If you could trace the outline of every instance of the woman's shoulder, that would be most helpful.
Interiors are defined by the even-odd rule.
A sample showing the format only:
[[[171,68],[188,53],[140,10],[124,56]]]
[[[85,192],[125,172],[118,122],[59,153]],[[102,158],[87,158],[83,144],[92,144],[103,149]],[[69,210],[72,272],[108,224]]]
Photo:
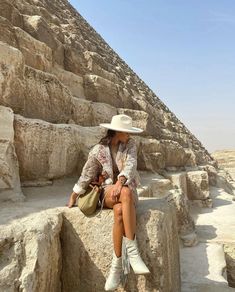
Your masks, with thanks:
[[[91,149],[89,153],[89,155],[95,155],[105,148],[105,146],[101,144],[97,143],[99,144],[94,145]]]

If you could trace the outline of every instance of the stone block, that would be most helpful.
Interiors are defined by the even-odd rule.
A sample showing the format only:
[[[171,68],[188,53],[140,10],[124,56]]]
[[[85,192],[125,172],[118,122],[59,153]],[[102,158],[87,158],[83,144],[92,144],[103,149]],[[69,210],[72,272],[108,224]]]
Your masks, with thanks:
[[[14,141],[14,130],[13,125],[14,115],[12,110],[6,107],[0,106],[0,126],[1,124],[0,131],[0,201],[10,200],[15,201],[21,201],[25,198],[21,190],[19,173],[19,169],[18,160],[15,152]]]
[[[189,199],[192,200],[205,200],[209,199],[209,184],[208,173],[205,171],[191,171],[187,172],[187,194]]]
[[[112,235],[113,211],[103,210],[100,218],[95,216],[86,217],[77,209],[75,208],[64,212],[64,221],[61,234],[63,255],[62,261],[63,263],[61,279],[64,291],[103,291],[107,275],[110,267],[113,249],[112,242]],[[128,277],[127,284],[125,291],[162,291],[166,292],[171,291],[175,292],[180,291],[179,262],[179,252],[177,228],[174,210],[165,201],[152,198],[140,200],[137,210],[137,239],[141,255],[147,266],[150,268],[151,274],[147,276],[135,275],[132,271]],[[124,291],[121,287],[116,291]]]

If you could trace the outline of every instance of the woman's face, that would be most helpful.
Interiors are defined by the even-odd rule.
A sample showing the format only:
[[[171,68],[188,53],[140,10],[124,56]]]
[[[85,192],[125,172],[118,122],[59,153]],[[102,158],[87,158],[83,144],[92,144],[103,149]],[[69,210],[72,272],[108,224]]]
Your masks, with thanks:
[[[128,139],[129,141],[130,135],[129,133],[121,132],[116,132],[116,136],[119,140],[120,141],[123,143],[127,143]]]

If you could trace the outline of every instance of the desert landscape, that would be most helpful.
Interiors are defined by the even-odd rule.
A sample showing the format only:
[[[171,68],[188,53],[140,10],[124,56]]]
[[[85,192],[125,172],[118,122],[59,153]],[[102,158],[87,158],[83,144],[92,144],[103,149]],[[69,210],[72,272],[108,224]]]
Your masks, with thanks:
[[[110,122],[112,116],[120,113],[131,116],[135,126],[144,129],[143,134],[134,136],[138,150],[138,169],[141,179],[141,186],[137,189],[140,201],[137,212],[138,243],[143,257],[151,272],[148,276],[129,274],[126,287],[121,287],[116,291],[207,292],[218,292],[235,291],[235,149],[221,150],[210,154],[201,143],[160,99],[111,48],[105,41],[66,0],[0,0],[0,199],[0,291],[46,292],[103,291],[112,255],[111,233],[113,220],[112,211],[106,209],[98,216],[85,217],[77,207],[69,209],[65,205],[86,160],[90,148],[98,142],[105,132],[98,124]]]

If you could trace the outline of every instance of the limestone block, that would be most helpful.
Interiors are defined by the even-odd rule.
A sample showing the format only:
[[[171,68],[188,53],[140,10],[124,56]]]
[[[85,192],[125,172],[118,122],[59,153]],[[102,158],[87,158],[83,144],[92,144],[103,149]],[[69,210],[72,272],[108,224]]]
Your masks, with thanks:
[[[72,113],[71,117],[74,122],[75,123],[84,126],[89,126],[93,125],[93,110],[91,101],[86,100],[81,98],[73,97],[71,98],[72,106]]]
[[[169,179],[166,179],[162,176],[156,173],[152,173],[141,171],[139,171],[140,177],[141,187],[138,189],[139,197],[155,197],[159,198],[166,197],[170,194],[170,191],[173,187]]]
[[[3,0],[1,1],[0,10],[0,15],[9,20],[14,26],[23,27],[23,17],[22,15],[17,8],[12,5],[11,1]]]
[[[163,152],[161,144],[159,140],[153,139],[141,138],[139,139],[138,152],[138,167],[140,170],[144,170],[157,171],[165,167],[165,162],[164,157],[162,153]]]
[[[98,126],[101,123],[110,123],[113,116],[118,114],[117,109],[114,107],[106,103],[96,102],[92,102],[91,105],[93,114],[93,121],[92,125],[94,126]]]
[[[6,107],[0,106],[0,201],[4,200],[21,201],[25,198],[21,190],[20,184],[19,169],[18,160],[15,152],[14,141],[14,132],[13,125],[14,115],[11,109]]]
[[[235,288],[235,244],[233,243],[226,243],[224,246],[225,257],[227,269],[227,279],[230,287],[231,287]]]
[[[188,158],[188,159],[185,163],[186,166],[195,166],[197,165],[196,160],[196,156],[194,152],[191,148],[184,148],[184,150]]]
[[[83,75],[87,73],[87,63],[84,57],[83,52],[76,50],[78,49],[73,48],[69,45],[65,45],[64,52],[64,68],[65,70],[73,72],[74,74],[82,76]]]
[[[16,26],[15,31],[15,32],[17,40],[17,46],[24,56],[26,65],[30,66],[36,69],[49,72],[51,71],[52,63],[52,50],[44,43],[37,40],[27,33],[21,29],[17,27]]]
[[[206,171],[191,171],[187,172],[187,194],[189,199],[192,200],[205,200],[209,198],[209,184],[208,175]]]
[[[99,126],[100,123],[110,123],[112,116],[116,115],[117,113],[117,109],[108,104],[104,103],[93,102],[91,101],[79,98],[73,97],[72,100],[73,107],[72,116],[72,120],[77,124],[84,126]]]
[[[209,184],[212,186],[216,186],[217,176],[217,171],[215,167],[211,165],[204,165],[206,166],[201,166],[197,167],[201,170],[203,170],[207,171],[209,180]]]
[[[177,167],[185,165],[189,158],[189,153],[186,153],[184,149],[180,144],[175,141],[165,140],[161,140],[161,143],[166,166],[177,166]]]
[[[92,72],[92,73],[117,84],[117,83],[120,84],[122,83],[120,78],[118,78],[118,76],[112,72],[113,66],[105,60],[106,59],[96,52],[86,51],[85,51],[84,56],[86,58],[87,62],[87,66],[90,72]]]
[[[113,249],[112,242],[112,234],[113,212],[108,210],[104,210],[100,217],[86,217],[76,208],[64,210],[64,219],[61,236],[63,264],[61,278],[64,291],[104,291],[104,287],[111,263]],[[138,276],[132,273],[128,277],[126,289],[118,288],[117,291],[162,291],[166,292],[171,291],[175,292],[180,291],[179,262],[179,251],[176,220],[174,209],[167,204],[165,200],[147,198],[143,200],[140,200],[137,209],[137,239],[141,255],[152,273],[148,276]]]
[[[24,70],[24,59],[22,54],[19,50],[8,45],[6,43],[0,42],[0,102],[2,105],[9,106],[14,109],[14,111],[19,113],[23,111],[25,102],[24,97],[24,82],[23,78]]]
[[[183,240],[184,236],[190,234],[195,234],[195,224],[191,215],[190,214],[188,199],[186,195],[180,190],[178,189],[173,189],[175,190],[171,190],[171,194],[167,197],[167,201],[173,205],[175,207],[178,225],[178,231]],[[197,244],[197,241],[195,235],[191,246]],[[188,241],[187,239],[187,246],[189,246]]]
[[[197,244],[197,236],[195,232],[195,225],[192,217],[190,214],[189,203],[186,195],[182,191],[181,189],[174,189],[169,179],[165,179],[165,178],[157,174],[151,174],[148,172],[144,172],[140,171],[141,185],[137,190],[139,197],[150,197],[165,198],[168,203],[172,205],[175,210],[177,219],[178,232],[182,241],[185,246],[193,246]]]
[[[61,82],[62,83],[69,89],[73,96],[80,98],[85,98],[84,90],[83,85],[83,77],[80,76],[68,71],[62,69],[57,66],[53,68],[53,72]]]
[[[232,195],[235,195],[235,183],[229,172],[223,169],[219,169],[217,173],[216,180],[216,186],[223,189],[228,193]]]
[[[24,15],[23,19],[24,21],[24,30],[38,40],[45,43],[46,45],[52,49],[54,61],[58,64],[63,66],[64,60],[64,48],[60,41],[59,42],[56,36],[56,35],[53,31],[49,26],[42,16],[36,15]]]
[[[170,173],[172,172],[166,172],[164,176],[169,179],[171,180],[173,187],[178,187],[176,188],[181,189],[184,194],[187,195],[187,185],[186,172],[176,172]]]
[[[118,92],[116,84],[110,81],[96,75],[88,74],[84,78],[84,84],[85,94],[87,98],[93,101],[107,103],[115,107],[122,107],[123,103],[118,94]]]
[[[21,181],[29,180],[52,179],[61,177],[75,173],[80,173],[81,170],[86,160],[90,148],[98,142],[103,135],[102,129],[95,127],[86,127],[86,128],[76,125],[57,124],[57,125],[40,120],[34,119],[27,119],[15,114],[14,128],[15,126],[15,143],[16,151],[19,161]]]
[[[33,214],[27,217],[13,221],[11,225],[5,226],[1,226],[0,231],[0,250],[1,258],[0,281],[0,291],[8,292],[17,290],[19,291],[32,292],[47,291],[56,292],[60,291],[61,252],[59,235],[62,223],[62,216],[55,211],[45,211],[38,214]]]
[[[16,47],[17,45],[16,37],[14,27],[7,19],[1,16],[0,17],[0,41],[6,43],[11,46]]]
[[[72,106],[71,99],[72,98],[70,93],[68,90],[54,75],[37,70],[30,67],[26,66],[25,71],[25,78],[26,86],[25,93],[26,99],[24,116],[31,118],[37,118],[45,120],[49,122],[60,123],[66,123],[71,117]]]

